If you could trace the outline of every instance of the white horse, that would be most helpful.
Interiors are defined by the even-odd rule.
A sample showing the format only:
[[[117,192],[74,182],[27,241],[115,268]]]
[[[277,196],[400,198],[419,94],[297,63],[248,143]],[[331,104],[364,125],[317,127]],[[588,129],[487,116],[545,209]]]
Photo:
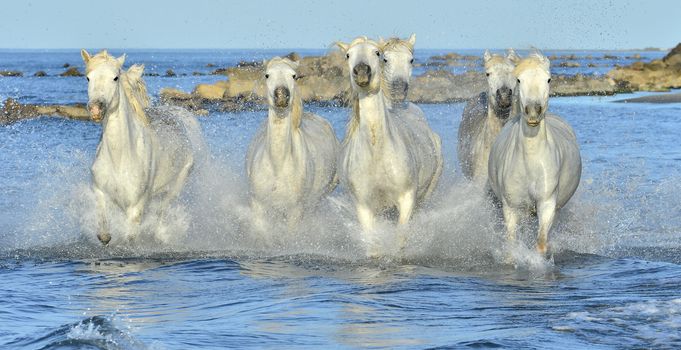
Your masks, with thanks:
[[[133,65],[126,72],[122,68],[126,56],[115,58],[104,51],[92,56],[83,49],[81,54],[86,66],[88,85],[88,110],[93,120],[103,122],[103,132],[91,170],[98,217],[98,238],[105,245],[112,239],[108,228],[107,207],[112,203],[124,211],[133,234],[136,233],[151,200],[158,200],[160,215],[179,194],[194,164],[194,149],[202,147],[198,122],[189,112],[178,108],[150,108],[146,87],[141,77],[144,69],[143,65]]]
[[[352,111],[340,157],[340,169],[342,181],[353,197],[358,218],[370,243],[375,238],[371,234],[374,228],[376,214],[383,210],[396,207],[399,212],[398,223],[404,226],[409,220],[415,206],[426,198],[433,190],[438,180],[442,165],[439,146],[433,140],[431,129],[425,129],[412,118],[397,118],[387,110],[385,97],[381,91],[382,79],[382,54],[379,44],[364,37],[359,37],[349,44],[337,43],[346,56],[350,73],[351,86],[353,91],[351,103]],[[369,255],[375,255],[374,245],[369,245]],[[401,247],[404,248],[405,237],[401,237]]]
[[[492,190],[501,201],[509,240],[515,240],[517,224],[522,213],[536,212],[539,222],[536,248],[539,253],[546,254],[548,235],[553,223],[557,210],[565,205],[577,189],[581,174],[581,157],[576,137],[571,127],[562,119],[557,116],[547,113],[550,81],[549,60],[537,51],[519,62],[514,72],[518,82],[520,115],[514,118],[504,127],[494,143],[489,158],[489,179]]]
[[[509,119],[510,115],[515,115],[514,110],[517,104],[515,95],[517,78],[512,73],[519,58],[513,50],[509,49],[507,55],[492,55],[486,50],[483,56],[485,72],[487,77],[488,87],[487,91],[482,92],[476,97],[468,101],[464,109],[458,132],[457,154],[462,171],[465,177],[472,180],[482,186],[486,185],[488,177],[488,162],[490,150],[498,134]]]
[[[295,82],[298,63],[285,58],[275,57],[267,63],[265,76],[269,108],[268,117],[250,144],[246,161],[246,169],[251,191],[251,202],[256,228],[264,232],[266,215],[280,215],[285,219],[290,229],[295,228],[306,210],[311,209],[326,194],[332,191],[337,185],[336,165],[339,143],[329,122],[313,113],[304,113],[302,101]]]

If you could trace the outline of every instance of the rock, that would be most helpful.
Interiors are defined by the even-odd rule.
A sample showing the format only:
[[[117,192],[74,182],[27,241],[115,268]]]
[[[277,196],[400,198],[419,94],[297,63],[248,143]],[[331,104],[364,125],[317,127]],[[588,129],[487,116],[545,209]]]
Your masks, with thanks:
[[[642,56],[638,53],[635,54],[630,56],[627,56],[624,58],[629,59],[638,60],[642,59]]]
[[[182,91],[178,89],[170,88],[162,88],[159,93],[161,100],[188,100],[192,98],[192,95],[188,93]]]
[[[618,56],[605,54],[603,55],[603,59],[607,59],[605,60],[612,59],[610,60],[614,59],[618,59]]]
[[[207,66],[205,67],[210,68],[215,67],[215,64],[211,63],[209,63],[205,65]]]
[[[33,75],[36,77],[43,77],[47,76],[47,73],[46,72],[41,70],[42,71],[38,71]]]
[[[291,52],[285,56],[283,57],[289,59],[292,61],[293,61],[297,62],[301,60],[301,56],[297,53],[295,52]]]
[[[68,63],[66,63],[61,66],[65,69],[70,67],[71,65]]]
[[[19,71],[5,70],[0,70],[0,76],[5,77],[19,77],[23,76],[23,73]]]
[[[221,81],[214,84],[200,84],[196,86],[192,94],[204,99],[213,100],[221,100],[223,97],[231,82]]]
[[[581,66],[578,62],[573,62],[563,61],[565,62],[561,62],[557,65],[560,67],[569,68],[577,68]]]
[[[157,77],[161,75],[158,73],[152,72],[148,72],[150,73],[143,73],[144,76],[148,76]]]
[[[4,103],[2,110],[0,112],[0,124],[7,124],[26,119],[44,115],[57,115],[73,119],[86,120],[90,120],[89,115],[84,105],[73,105],[75,106],[57,105],[47,106],[22,104],[12,98],[8,98]]]
[[[201,76],[205,75],[204,73],[196,71],[195,71],[191,74],[194,76]]]
[[[635,90],[656,91],[669,91],[667,90],[681,87],[681,44],[679,44],[660,60],[656,60],[646,63],[639,61],[625,67],[617,67],[609,72],[608,76],[616,81],[619,85],[626,85]]]
[[[60,105],[56,106],[56,114],[65,117],[72,119],[85,120],[90,120],[90,117],[85,105],[79,104],[72,106],[64,105]]]
[[[172,69],[168,69],[166,72],[165,77],[176,77],[177,75]]]
[[[209,74],[214,75],[227,75],[227,72],[228,68],[219,68],[214,70]]]
[[[70,67],[64,72],[60,74],[60,76],[65,77],[80,77],[84,75],[79,71],[77,67]]]
[[[13,98],[7,98],[4,102],[2,110],[0,112],[0,124],[10,124],[20,120],[30,118],[36,116],[35,108],[21,104]]]
[[[626,91],[626,89],[618,86],[613,79],[606,77],[594,77],[577,74],[573,76],[560,75],[552,77],[550,89],[552,96],[568,96],[591,95],[612,95],[618,92]]]
[[[456,102],[463,101],[476,96],[485,89],[487,84],[484,74],[480,72],[468,72],[464,74],[457,75],[445,70],[432,70],[413,78],[409,88],[408,99],[413,102],[428,103],[437,103]]]

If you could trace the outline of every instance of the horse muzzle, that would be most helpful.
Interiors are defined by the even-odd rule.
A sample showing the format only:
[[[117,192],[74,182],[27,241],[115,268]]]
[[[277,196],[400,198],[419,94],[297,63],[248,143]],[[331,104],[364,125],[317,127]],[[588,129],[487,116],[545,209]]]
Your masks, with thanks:
[[[512,101],[512,89],[511,89],[507,87],[502,87],[502,88],[496,90],[496,100],[498,108],[503,109],[507,109],[511,107]]]
[[[543,114],[545,110],[540,103],[534,103],[533,104],[524,106],[524,110],[525,116],[525,120],[528,126],[533,127],[538,126],[543,118]]]
[[[390,89],[392,97],[395,101],[403,101],[407,98],[409,85],[407,81],[402,79],[397,79],[391,83]]]
[[[290,95],[290,91],[288,88],[284,87],[276,87],[273,93],[273,101],[275,106],[279,108],[285,108],[289,106]]]
[[[354,67],[352,71],[353,77],[354,82],[360,87],[365,87],[369,86],[372,76],[371,67],[365,63],[359,63]]]
[[[97,102],[88,103],[87,108],[89,113],[92,120],[96,122],[100,122],[103,118],[106,112],[106,107],[104,103],[100,101],[95,101]]]

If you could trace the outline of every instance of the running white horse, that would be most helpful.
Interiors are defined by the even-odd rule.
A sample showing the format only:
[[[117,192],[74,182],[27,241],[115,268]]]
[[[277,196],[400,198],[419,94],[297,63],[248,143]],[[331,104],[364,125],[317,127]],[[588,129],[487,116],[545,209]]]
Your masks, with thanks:
[[[515,241],[518,222],[522,214],[536,212],[539,222],[536,248],[539,253],[546,254],[549,231],[552,227],[557,210],[565,205],[577,189],[581,175],[581,156],[575,134],[570,126],[562,119],[547,112],[549,96],[550,68],[549,60],[540,53],[535,52],[519,62],[514,72],[518,82],[520,115],[514,118],[504,127],[494,143],[489,158],[489,177],[492,190],[501,201],[509,241]]]
[[[306,211],[312,209],[324,195],[332,191],[337,186],[336,164],[339,147],[339,143],[329,122],[313,113],[303,113],[303,103],[295,82],[298,63],[285,58],[276,57],[267,62],[265,76],[269,108],[268,117],[250,144],[246,161],[246,169],[250,186],[252,207],[256,229],[264,233],[266,218],[274,215],[283,216],[290,229],[295,228]]]
[[[382,54],[379,44],[364,37],[358,37],[349,44],[336,43],[345,54],[349,69],[352,92],[352,110],[340,156],[340,165],[341,179],[353,197],[358,218],[366,236],[369,255],[376,255],[374,228],[376,214],[384,210],[396,207],[399,212],[398,224],[403,225],[409,221],[415,206],[426,198],[436,186],[442,165],[439,144],[435,144],[431,129],[425,129],[411,118],[398,118],[391,114],[386,107],[386,99],[381,90],[382,80]],[[405,237],[401,237],[400,244],[404,249]]]
[[[91,170],[98,215],[98,239],[106,245],[111,239],[108,223],[108,208],[112,203],[124,211],[130,226],[130,237],[135,235],[151,200],[157,201],[160,215],[180,193],[193,166],[195,149],[202,146],[198,122],[188,111],[178,108],[149,108],[149,99],[144,82],[141,77],[144,69],[143,65],[133,65],[126,72],[122,68],[126,56],[115,58],[104,51],[92,56],[83,49],[81,54],[86,66],[88,85],[88,109],[92,119],[103,123],[103,132]]]
[[[486,50],[483,56],[485,72],[487,77],[488,89],[482,92],[476,97],[468,101],[464,109],[458,132],[458,139],[457,152],[460,165],[464,176],[482,186],[486,186],[488,175],[488,162],[490,150],[497,136],[511,115],[515,115],[514,110],[517,106],[517,99],[514,95],[517,80],[512,73],[519,58],[513,50],[509,49],[507,55],[492,55]]]

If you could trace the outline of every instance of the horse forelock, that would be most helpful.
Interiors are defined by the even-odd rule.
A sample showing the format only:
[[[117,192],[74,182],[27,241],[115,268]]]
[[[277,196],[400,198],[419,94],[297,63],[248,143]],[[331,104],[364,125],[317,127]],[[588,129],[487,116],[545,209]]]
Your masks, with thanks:
[[[485,69],[489,69],[495,66],[502,65],[506,65],[510,67],[514,67],[514,65],[512,61],[508,58],[504,56],[493,54],[491,58],[484,63]]]
[[[522,59],[516,66],[514,70],[514,74],[517,78],[523,72],[527,70],[534,69],[539,69],[543,70],[550,75],[550,69],[549,71],[550,64],[547,58],[538,52],[533,52],[527,57]]]
[[[393,37],[388,39],[382,43],[381,48],[384,51],[389,51],[398,50],[401,48],[406,48],[413,55],[414,49],[413,45],[409,41],[401,39],[397,37]]]
[[[372,45],[378,48],[380,48],[381,47],[378,42],[375,41],[365,36],[359,36],[351,41],[348,47],[351,48],[354,46],[361,44],[367,44]]]
[[[108,53],[107,50],[103,50],[90,58],[86,65],[86,74],[88,74],[100,66],[104,64],[112,64],[120,69],[121,68],[116,58]]]

